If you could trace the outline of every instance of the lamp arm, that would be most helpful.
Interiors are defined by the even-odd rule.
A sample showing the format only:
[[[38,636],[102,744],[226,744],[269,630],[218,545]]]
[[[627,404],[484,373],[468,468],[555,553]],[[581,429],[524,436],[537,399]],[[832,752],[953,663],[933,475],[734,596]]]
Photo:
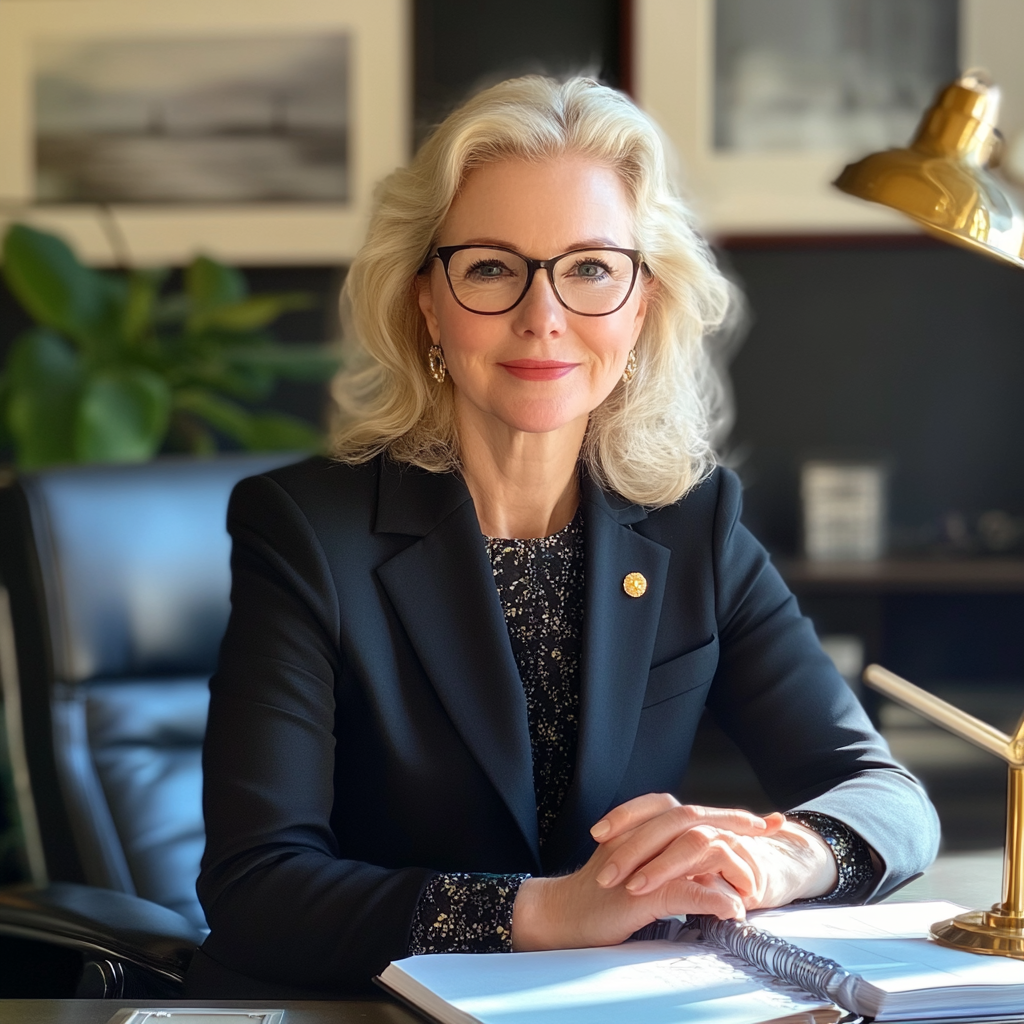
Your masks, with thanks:
[[[1024,741],[1024,720],[1013,738],[995,728],[876,664],[871,664],[863,671],[864,682],[896,702],[911,709],[950,732],[995,755],[1014,767],[1024,766]]]
[[[1018,763],[1024,761],[1024,715],[1022,715],[1012,738],[1012,748],[1015,756],[1018,760]]]

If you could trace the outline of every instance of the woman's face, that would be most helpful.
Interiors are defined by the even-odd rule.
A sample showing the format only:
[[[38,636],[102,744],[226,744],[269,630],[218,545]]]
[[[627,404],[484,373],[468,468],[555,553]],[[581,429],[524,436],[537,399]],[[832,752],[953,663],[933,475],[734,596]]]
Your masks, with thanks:
[[[639,335],[646,308],[641,274],[623,308],[604,316],[586,316],[569,311],[554,295],[548,270],[538,270],[525,297],[515,308],[499,315],[482,315],[463,308],[451,293],[440,260],[435,259],[421,286],[419,302],[434,343],[440,345],[455,388],[459,416],[500,422],[514,431],[544,433],[572,425],[581,426],[621,379],[629,352]],[[583,157],[565,156],[534,163],[512,160],[488,164],[471,171],[440,230],[440,246],[474,244],[502,246],[536,259],[547,259],[577,249],[596,246],[635,248],[632,219],[624,188],[614,170]],[[584,267],[578,273],[593,274],[594,268]]]

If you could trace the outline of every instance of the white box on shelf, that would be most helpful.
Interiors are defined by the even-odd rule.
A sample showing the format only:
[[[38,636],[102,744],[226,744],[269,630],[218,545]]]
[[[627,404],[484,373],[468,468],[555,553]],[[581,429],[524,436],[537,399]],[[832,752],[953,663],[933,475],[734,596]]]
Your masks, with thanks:
[[[880,463],[810,460],[803,464],[801,472],[801,490],[804,524],[804,550],[807,558],[818,561],[856,560],[863,561],[878,559],[884,554],[886,542],[886,468]]]

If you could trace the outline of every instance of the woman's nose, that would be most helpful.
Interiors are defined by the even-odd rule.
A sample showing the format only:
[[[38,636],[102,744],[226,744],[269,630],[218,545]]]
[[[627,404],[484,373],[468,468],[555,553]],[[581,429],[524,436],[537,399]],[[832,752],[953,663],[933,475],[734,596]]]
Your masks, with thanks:
[[[540,336],[546,336],[559,333],[565,328],[565,310],[555,294],[548,270],[538,270],[535,274],[528,290],[522,301],[515,309],[517,327],[526,332]]]

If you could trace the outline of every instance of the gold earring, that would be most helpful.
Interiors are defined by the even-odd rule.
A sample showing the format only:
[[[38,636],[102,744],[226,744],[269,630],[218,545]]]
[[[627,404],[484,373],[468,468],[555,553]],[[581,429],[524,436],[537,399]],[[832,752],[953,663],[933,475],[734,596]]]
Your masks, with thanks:
[[[625,384],[632,380],[636,372],[638,363],[635,348],[630,350],[627,359],[625,369],[622,375],[622,380]]]
[[[444,382],[446,375],[447,369],[442,349],[439,345],[435,344],[430,347],[428,354],[428,371],[435,381],[440,384]]]

